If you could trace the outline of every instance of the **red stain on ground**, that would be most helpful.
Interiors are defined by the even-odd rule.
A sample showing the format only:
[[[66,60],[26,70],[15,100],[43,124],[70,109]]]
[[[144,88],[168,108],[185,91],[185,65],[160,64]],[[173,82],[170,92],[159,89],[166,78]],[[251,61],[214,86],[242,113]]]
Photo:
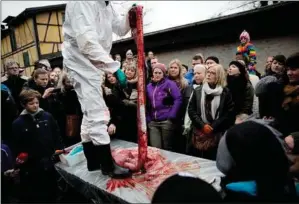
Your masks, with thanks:
[[[147,156],[145,163],[146,173],[137,172],[133,174],[132,178],[122,179],[111,179],[107,182],[106,189],[110,192],[112,192],[118,188],[130,188],[136,190],[145,192],[150,199],[157,188],[165,179],[174,174],[181,171],[190,171],[194,170],[198,171],[199,167],[198,163],[188,162],[171,162],[161,155],[159,149],[148,147],[148,151]],[[117,164],[123,167],[129,168],[134,170],[134,168],[137,164],[138,158],[138,148],[131,148],[129,149],[115,149],[112,153]]]

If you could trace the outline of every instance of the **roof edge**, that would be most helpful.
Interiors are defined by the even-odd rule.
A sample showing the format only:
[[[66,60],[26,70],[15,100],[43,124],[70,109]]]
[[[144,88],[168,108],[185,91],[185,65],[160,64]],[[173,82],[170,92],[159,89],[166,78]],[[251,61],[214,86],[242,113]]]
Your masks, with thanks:
[[[220,20],[224,20],[233,18],[250,14],[261,12],[273,9],[279,7],[284,6],[290,4],[299,3],[295,1],[289,1],[287,2],[279,2],[279,3],[266,6],[258,8],[240,12],[227,15],[209,19],[204,20],[186,24],[178,26],[168,28],[151,32],[144,34],[144,37],[153,35],[158,34],[160,34],[176,30],[186,28],[204,24],[215,22]],[[129,41],[133,39],[132,37],[114,41],[113,44],[115,43],[119,43]]]

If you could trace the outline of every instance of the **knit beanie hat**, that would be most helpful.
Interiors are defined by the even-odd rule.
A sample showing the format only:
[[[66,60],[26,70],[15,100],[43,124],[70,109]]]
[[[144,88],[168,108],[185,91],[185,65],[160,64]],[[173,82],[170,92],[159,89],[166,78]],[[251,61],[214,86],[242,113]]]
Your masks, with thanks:
[[[273,61],[276,60],[278,62],[283,64],[284,66],[286,63],[286,57],[283,55],[277,55],[273,57]]]
[[[282,134],[261,120],[249,120],[235,126],[228,130],[221,139],[218,148],[216,164],[219,170],[226,175],[230,175],[238,177],[239,180],[249,180],[273,178],[283,176],[285,176],[288,172],[290,163],[287,157],[284,142],[281,138]]]
[[[204,181],[187,172],[182,172],[169,177],[163,182],[160,185],[155,192],[152,199],[152,203],[190,203],[211,202],[221,202],[222,200],[220,195],[211,185]]]
[[[241,62],[237,61],[233,61],[231,62],[230,62],[229,66],[234,65],[237,67],[238,67],[239,71],[240,71],[241,75],[246,75],[247,71],[246,72],[246,68]]]
[[[271,86],[273,86],[273,84],[278,84],[278,81],[276,77],[272,76],[266,76],[259,80],[260,81],[256,84],[255,91],[256,96],[259,96],[263,94],[268,93],[270,92]]]
[[[208,59],[209,61],[209,59],[213,61],[218,64],[219,64],[219,59],[217,57],[213,56],[208,56],[210,57],[206,58],[205,62],[207,62]]]
[[[240,41],[242,37],[243,38],[247,39],[247,41],[250,41],[250,37],[249,33],[245,30],[241,33],[240,37]]]
[[[161,63],[156,63],[153,67],[152,69],[153,73],[155,69],[160,69],[163,73],[165,77],[166,73],[167,70],[165,65]]]
[[[286,66],[292,69],[298,69],[299,67],[299,52],[298,52],[296,53],[295,53],[288,57],[286,61]]]

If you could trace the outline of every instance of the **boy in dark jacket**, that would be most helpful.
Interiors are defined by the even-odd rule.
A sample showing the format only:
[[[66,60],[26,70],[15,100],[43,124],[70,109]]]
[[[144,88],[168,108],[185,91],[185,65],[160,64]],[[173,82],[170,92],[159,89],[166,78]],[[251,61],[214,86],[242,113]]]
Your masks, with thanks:
[[[14,146],[13,150],[15,155],[27,153],[29,158],[20,166],[21,198],[22,202],[29,202],[50,203],[56,200],[56,174],[54,166],[54,159],[53,155],[56,150],[63,148],[60,137],[59,128],[51,114],[42,110],[39,106],[39,98],[42,96],[36,91],[28,89],[30,90],[23,90],[20,95],[21,104],[25,109],[16,120],[12,123],[12,129],[14,140]]]

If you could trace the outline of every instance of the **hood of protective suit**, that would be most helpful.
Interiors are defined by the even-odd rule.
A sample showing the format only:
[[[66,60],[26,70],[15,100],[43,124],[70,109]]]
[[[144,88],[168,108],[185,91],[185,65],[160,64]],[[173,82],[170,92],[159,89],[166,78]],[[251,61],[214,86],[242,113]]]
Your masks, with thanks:
[[[99,69],[105,72],[115,73],[120,67],[120,62],[114,60],[109,56],[112,45],[112,32],[120,36],[127,34],[130,29],[128,15],[123,18],[117,14],[111,4],[106,5],[105,1],[71,1],[67,3],[65,14],[65,21],[63,26],[64,40],[62,48],[62,54],[64,58],[64,63],[67,68],[75,71],[82,70]],[[84,75],[92,75],[92,73],[87,71]],[[106,66],[100,66],[101,62],[105,63]]]

